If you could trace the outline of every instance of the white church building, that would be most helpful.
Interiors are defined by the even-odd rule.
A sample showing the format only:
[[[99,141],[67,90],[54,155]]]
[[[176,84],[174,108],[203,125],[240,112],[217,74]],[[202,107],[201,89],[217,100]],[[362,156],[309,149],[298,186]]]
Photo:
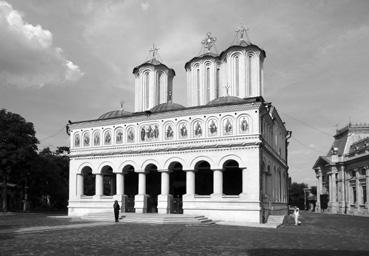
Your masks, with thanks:
[[[172,102],[174,70],[159,61],[155,48],[151,59],[134,68],[133,73],[135,80],[135,112],[131,113],[122,109],[106,113],[93,120],[71,122],[67,126],[70,137],[70,174],[68,211],[70,216],[81,216],[91,213],[112,211],[113,200],[118,200],[122,208],[122,212],[203,215],[215,221],[233,221],[263,223],[270,214],[283,215],[287,213],[287,187],[288,175],[287,152],[288,140],[291,134],[286,128],[275,107],[263,99],[263,63],[266,56],[264,50],[246,40],[246,29],[240,29],[237,34],[237,42],[218,54],[213,52],[215,38],[209,33],[203,42],[203,53],[189,60],[185,65],[187,77],[187,107]]]

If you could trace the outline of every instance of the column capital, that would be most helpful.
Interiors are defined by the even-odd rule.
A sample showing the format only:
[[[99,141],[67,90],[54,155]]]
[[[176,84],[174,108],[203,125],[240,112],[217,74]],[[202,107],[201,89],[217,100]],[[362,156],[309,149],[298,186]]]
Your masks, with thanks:
[[[170,173],[174,171],[167,169],[161,169],[159,170],[160,169],[156,170],[160,173]]]
[[[183,170],[181,171],[188,172],[197,172],[197,170],[191,169],[187,170]]]
[[[146,173],[146,171],[144,170],[136,170],[133,172],[140,173]]]

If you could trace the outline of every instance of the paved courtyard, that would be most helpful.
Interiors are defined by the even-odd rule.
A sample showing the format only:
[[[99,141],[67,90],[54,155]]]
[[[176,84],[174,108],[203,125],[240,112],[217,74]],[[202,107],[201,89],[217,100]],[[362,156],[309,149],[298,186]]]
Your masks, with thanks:
[[[292,226],[292,220],[286,220],[284,225],[277,229],[269,229],[213,225],[207,226],[159,225],[100,223],[87,222],[76,219],[72,220],[65,218],[50,218],[42,214],[30,214],[0,215],[0,255],[7,255],[233,255],[343,255],[369,255],[369,218],[348,216],[302,213],[302,226]]]

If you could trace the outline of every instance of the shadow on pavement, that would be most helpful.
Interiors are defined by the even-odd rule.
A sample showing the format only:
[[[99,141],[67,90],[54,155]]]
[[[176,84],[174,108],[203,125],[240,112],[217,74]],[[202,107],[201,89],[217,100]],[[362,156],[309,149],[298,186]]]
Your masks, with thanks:
[[[250,249],[252,250],[247,250],[247,256],[262,256],[266,255],[279,256],[279,255],[284,256],[336,256],[360,256],[369,255],[369,251],[357,251],[331,250],[327,250],[321,249],[323,250],[313,249]]]

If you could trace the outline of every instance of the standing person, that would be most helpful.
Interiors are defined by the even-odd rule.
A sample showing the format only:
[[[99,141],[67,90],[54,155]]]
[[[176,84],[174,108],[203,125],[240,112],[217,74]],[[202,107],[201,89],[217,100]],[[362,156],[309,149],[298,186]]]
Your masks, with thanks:
[[[295,207],[293,215],[294,214],[295,225],[298,225],[302,223],[298,220],[299,216],[299,209],[296,205]]]
[[[118,222],[119,213],[120,207],[117,200],[116,199],[113,206],[115,218],[115,222]]]

